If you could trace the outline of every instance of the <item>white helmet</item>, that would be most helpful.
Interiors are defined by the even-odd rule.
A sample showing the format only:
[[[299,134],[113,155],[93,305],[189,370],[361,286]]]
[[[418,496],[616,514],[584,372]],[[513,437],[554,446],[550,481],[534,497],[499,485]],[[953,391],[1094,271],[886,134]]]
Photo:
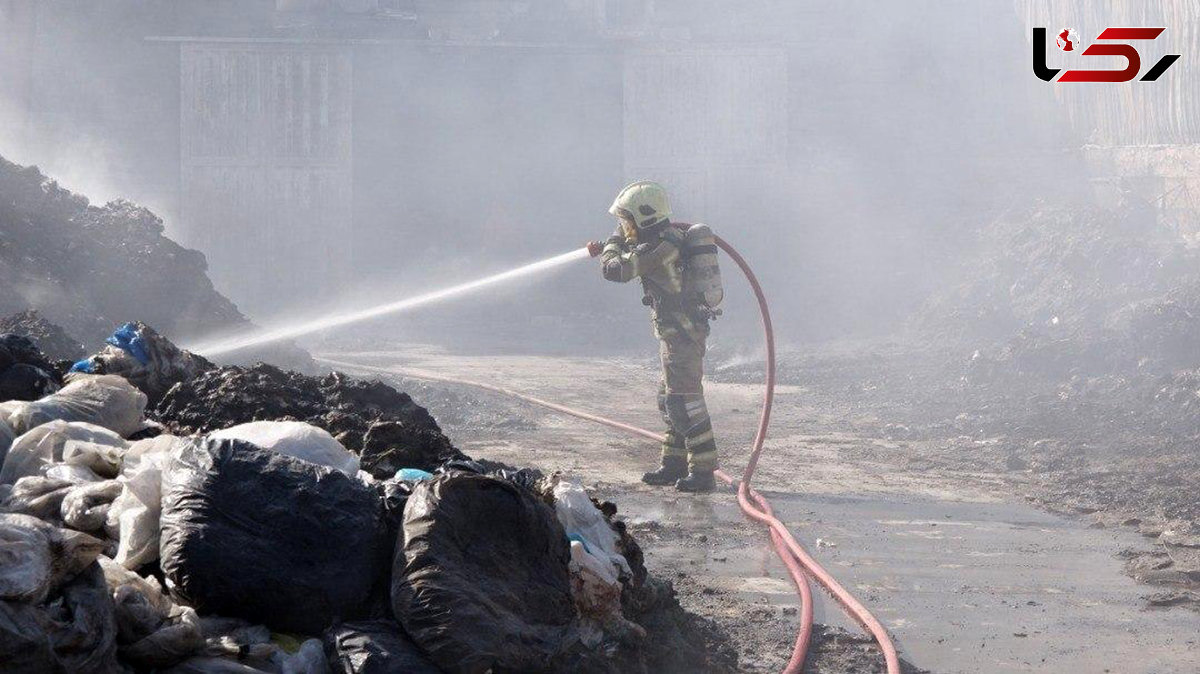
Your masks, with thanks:
[[[671,211],[666,191],[661,184],[651,181],[639,181],[630,184],[620,191],[609,210],[611,214],[633,222],[638,230],[644,230],[658,226],[669,221]]]

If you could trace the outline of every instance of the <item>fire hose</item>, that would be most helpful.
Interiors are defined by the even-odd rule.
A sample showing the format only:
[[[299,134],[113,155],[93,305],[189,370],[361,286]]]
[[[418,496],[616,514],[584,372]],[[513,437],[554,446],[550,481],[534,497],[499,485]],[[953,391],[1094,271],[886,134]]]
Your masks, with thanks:
[[[768,527],[773,548],[783,563],[800,597],[800,627],[783,674],[799,674],[803,668],[811,636],[813,623],[813,598],[808,579],[816,580],[841,606],[848,616],[860,624],[877,642],[884,657],[888,674],[900,674],[899,658],[891,638],[878,620],[803,548],[787,528],[775,515],[768,501],[750,486],[766,440],[774,396],[776,365],[774,335],[768,304],[757,278],[744,258],[719,236],[714,242],[737,264],[749,283],[758,302],[764,333],[766,351],[765,386],[761,415],[747,464],[739,482],[723,471],[717,470],[715,476],[731,486],[736,485],[738,505],[747,517]],[[515,398],[564,414],[603,425],[661,443],[664,436],[651,431],[491,384],[422,372],[403,371],[398,373],[414,378],[479,388]],[[396,374],[397,371],[326,360],[332,364]],[[594,256],[598,251],[588,245]]]

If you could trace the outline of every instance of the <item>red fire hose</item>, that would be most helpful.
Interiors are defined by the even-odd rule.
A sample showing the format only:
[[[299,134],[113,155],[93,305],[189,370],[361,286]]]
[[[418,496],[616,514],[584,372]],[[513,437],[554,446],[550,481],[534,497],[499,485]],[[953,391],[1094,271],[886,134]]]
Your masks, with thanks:
[[[767,501],[750,486],[756,468],[765,442],[774,397],[776,363],[773,328],[767,302],[760,284],[745,259],[731,246],[720,237],[716,237],[716,243],[737,264],[751,286],[759,305],[766,349],[765,387],[763,404],[759,425],[748,461],[738,488],[738,503],[747,516],[768,526],[776,552],[790,571],[797,564],[809,575],[820,583],[842,606],[849,616],[856,620],[875,638],[885,658],[888,674],[900,674],[898,655],[889,635],[877,619],[814,559],[803,548],[779,519],[775,517]],[[793,578],[800,590],[804,607],[800,632],[790,660],[784,671],[788,674],[799,673],[803,667],[812,620],[811,597],[805,581]],[[732,485],[733,480],[722,472],[718,476]]]
[[[775,383],[775,349],[773,329],[768,306],[760,284],[745,259],[723,239],[716,237],[716,243],[740,268],[752,288],[760,308],[766,349],[765,391],[761,415],[750,455],[740,483],[722,471],[715,472],[718,478],[731,485],[737,484],[737,500],[746,516],[768,527],[773,546],[797,589],[801,602],[800,626],[790,659],[783,670],[785,674],[799,674],[803,667],[811,635],[813,620],[812,594],[807,578],[812,577],[825,588],[850,616],[866,629],[877,642],[884,656],[888,674],[900,674],[898,654],[889,636],[878,620],[814,559],[805,550],[776,516],[767,500],[750,485],[765,443],[773,402]],[[398,372],[414,378],[475,387],[514,397],[574,417],[594,422],[659,442],[665,438],[658,433],[578,410],[491,384],[413,371]],[[326,360],[333,364],[394,374],[398,371]]]

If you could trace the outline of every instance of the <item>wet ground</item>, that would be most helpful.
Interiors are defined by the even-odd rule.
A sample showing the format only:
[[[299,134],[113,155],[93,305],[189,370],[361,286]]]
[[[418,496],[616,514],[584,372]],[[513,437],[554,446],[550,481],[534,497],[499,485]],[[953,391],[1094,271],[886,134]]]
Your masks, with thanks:
[[[1007,483],[986,472],[973,473],[910,460],[924,451],[920,444],[847,433],[847,416],[871,417],[872,410],[840,409],[794,385],[779,389],[771,435],[756,482],[800,541],[882,620],[908,661],[935,672],[1200,672],[1196,614],[1185,609],[1147,609],[1151,589],[1122,573],[1123,556],[1151,551],[1151,542],[1128,528],[1098,528],[1089,521],[1050,514],[1032,507]],[[715,619],[731,633],[746,671],[777,671],[787,659],[797,619],[795,595],[761,530],[743,520],[731,493],[692,498],[640,485],[637,477],[656,461],[656,449],[643,440],[487,393],[446,385],[420,385],[410,379],[401,385],[430,409],[461,448],[472,455],[570,473],[618,504],[646,551],[650,570],[675,582],[686,608]],[[338,353],[326,357],[387,370],[421,370],[493,383],[654,429],[661,425],[652,403],[657,374],[646,361],[509,356],[453,356],[430,349],[405,348],[402,352]],[[727,470],[735,473],[756,424],[759,388],[739,383],[711,383],[708,395]],[[821,671],[862,671],[844,648],[818,654],[814,665]],[[829,599],[818,593],[816,621],[855,631]]]

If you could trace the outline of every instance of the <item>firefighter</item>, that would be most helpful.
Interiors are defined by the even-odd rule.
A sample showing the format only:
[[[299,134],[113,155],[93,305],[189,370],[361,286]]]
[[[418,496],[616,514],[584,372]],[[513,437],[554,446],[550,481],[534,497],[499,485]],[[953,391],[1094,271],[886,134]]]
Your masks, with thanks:
[[[618,218],[618,229],[605,243],[600,254],[603,277],[610,281],[624,283],[639,278],[643,288],[643,304],[651,308],[654,332],[659,341],[662,373],[658,394],[658,407],[667,426],[659,469],[644,474],[642,480],[649,485],[673,485],[683,492],[712,492],[718,457],[712,427],[703,392],[703,362],[710,321],[716,312],[703,301],[704,293],[691,287],[691,278],[710,279],[716,272],[716,250],[710,230],[702,225],[692,225],[707,234],[707,245],[692,246],[691,229],[685,230],[671,224],[671,212],[666,192],[660,184],[649,181],[632,182],[619,193],[609,211]],[[710,258],[711,262],[700,264],[693,261]]]

